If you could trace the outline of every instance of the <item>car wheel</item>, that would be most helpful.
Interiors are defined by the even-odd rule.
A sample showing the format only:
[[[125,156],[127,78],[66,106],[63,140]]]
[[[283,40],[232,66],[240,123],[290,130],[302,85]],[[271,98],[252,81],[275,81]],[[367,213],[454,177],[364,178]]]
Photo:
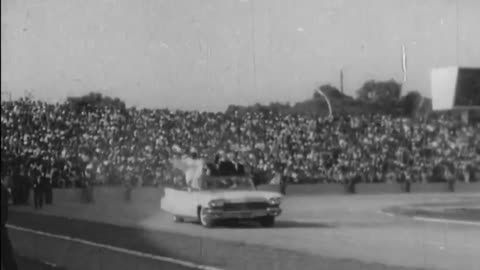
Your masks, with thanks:
[[[178,216],[174,215],[176,216],[173,216],[174,222],[181,223],[185,222],[184,221],[184,219],[182,217]]]
[[[205,208],[201,208],[199,212],[199,218],[201,225],[207,228],[213,227],[214,223],[214,221],[212,219],[208,218]]]
[[[275,217],[271,216],[266,216],[259,219],[259,221],[261,226],[266,227],[273,227],[275,222]]]

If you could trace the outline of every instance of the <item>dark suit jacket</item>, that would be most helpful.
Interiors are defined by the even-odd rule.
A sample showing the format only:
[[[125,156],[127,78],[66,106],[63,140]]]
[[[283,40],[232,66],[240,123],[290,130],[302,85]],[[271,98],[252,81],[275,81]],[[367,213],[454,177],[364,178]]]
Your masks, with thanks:
[[[211,175],[214,176],[218,175],[219,173],[216,166],[214,165],[216,164],[211,163],[207,163],[206,165],[209,170]]]
[[[245,169],[243,165],[239,163],[233,165],[237,165],[236,166],[235,174],[238,175],[244,175],[245,173]]]
[[[221,161],[219,165],[219,174],[222,175],[226,175],[224,176],[230,175],[234,175],[236,172],[235,165],[230,161]]]

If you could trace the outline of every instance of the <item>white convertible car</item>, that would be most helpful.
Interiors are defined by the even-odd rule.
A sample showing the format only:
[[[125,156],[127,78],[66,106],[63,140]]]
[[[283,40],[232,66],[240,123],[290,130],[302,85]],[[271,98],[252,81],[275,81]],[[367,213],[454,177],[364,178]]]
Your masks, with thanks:
[[[187,219],[198,221],[205,227],[210,227],[214,226],[216,221],[223,220],[253,220],[258,221],[263,227],[272,227],[275,222],[275,218],[281,214],[280,204],[282,195],[280,193],[264,191],[257,191],[250,177],[244,176],[207,176],[205,175],[201,177],[200,183],[201,188],[196,190],[179,189],[166,187],[164,196],[161,200],[161,208],[173,215],[176,222],[182,222]]]

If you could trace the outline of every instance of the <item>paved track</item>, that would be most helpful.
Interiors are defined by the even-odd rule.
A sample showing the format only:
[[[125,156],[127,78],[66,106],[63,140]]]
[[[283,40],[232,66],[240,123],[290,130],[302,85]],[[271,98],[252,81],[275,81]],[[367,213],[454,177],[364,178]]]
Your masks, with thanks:
[[[467,202],[471,205],[480,206],[480,194],[391,194],[382,195],[288,197],[283,204],[284,211],[275,228],[267,229],[248,224],[238,226],[205,229],[196,224],[177,224],[172,222],[170,215],[161,211],[156,207],[138,207],[126,204],[115,204],[104,206],[78,204],[74,203],[50,206],[36,213],[42,217],[32,216],[33,209],[26,207],[17,208],[11,216],[11,222],[16,225],[69,235],[148,252],[162,252],[160,242],[166,240],[155,236],[156,231],[179,233],[206,239],[227,240],[247,245],[261,245],[317,255],[323,257],[353,260],[367,263],[361,267],[367,269],[369,263],[420,269],[441,269],[476,270],[480,268],[480,226],[426,222],[403,216],[392,216],[384,214],[381,210],[388,207],[416,203],[424,204],[439,202]],[[52,215],[80,219],[84,221],[72,221],[50,217]],[[115,224],[115,226],[95,223],[86,221],[94,221]],[[175,245],[176,238],[172,237],[168,240]],[[134,228],[126,228],[121,226],[129,226]]]
[[[66,270],[62,268],[61,268],[51,265],[49,265],[43,262],[29,258],[18,256],[17,255],[16,260],[18,269],[23,270]]]

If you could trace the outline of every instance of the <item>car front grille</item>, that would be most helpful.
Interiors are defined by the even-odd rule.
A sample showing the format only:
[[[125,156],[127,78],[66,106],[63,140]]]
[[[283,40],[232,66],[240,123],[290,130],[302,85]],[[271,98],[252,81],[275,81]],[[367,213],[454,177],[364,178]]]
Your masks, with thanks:
[[[248,202],[244,203],[225,203],[223,209],[226,211],[233,211],[252,210],[260,210],[265,209],[270,205],[266,202]]]

